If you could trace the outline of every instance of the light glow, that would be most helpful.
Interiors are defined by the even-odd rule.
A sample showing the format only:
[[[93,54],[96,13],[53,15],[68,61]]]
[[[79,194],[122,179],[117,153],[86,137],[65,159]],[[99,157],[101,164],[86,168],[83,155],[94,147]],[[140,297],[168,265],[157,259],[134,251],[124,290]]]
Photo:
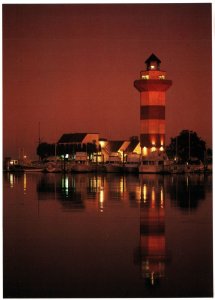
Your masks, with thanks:
[[[147,152],[147,147],[143,147],[143,155],[146,156],[148,151]]]
[[[103,148],[104,148],[106,144],[106,142],[104,141],[99,141],[99,143],[102,149]]]

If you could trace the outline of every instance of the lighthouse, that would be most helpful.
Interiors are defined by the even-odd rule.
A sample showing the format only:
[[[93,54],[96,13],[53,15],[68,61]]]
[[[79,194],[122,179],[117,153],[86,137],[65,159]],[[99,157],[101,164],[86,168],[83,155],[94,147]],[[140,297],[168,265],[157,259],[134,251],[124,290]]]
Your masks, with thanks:
[[[146,66],[146,70],[140,72],[140,79],[134,81],[134,85],[136,89],[140,92],[140,144],[142,151],[143,156],[147,155],[151,152],[159,150],[163,152],[165,145],[165,114],[166,96],[166,92],[170,87],[172,85],[172,81],[166,79],[166,72],[161,70],[160,67],[161,62],[159,58],[153,54],[145,61]]]

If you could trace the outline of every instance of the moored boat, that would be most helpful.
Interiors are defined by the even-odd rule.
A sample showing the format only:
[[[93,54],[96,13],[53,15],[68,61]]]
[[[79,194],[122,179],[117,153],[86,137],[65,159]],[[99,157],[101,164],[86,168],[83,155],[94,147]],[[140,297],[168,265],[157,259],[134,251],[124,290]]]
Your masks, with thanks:
[[[70,167],[70,171],[73,173],[83,173],[92,172],[93,170],[93,169],[92,165],[90,165],[88,160],[87,153],[85,152],[77,152],[76,154],[74,163],[72,163]]]
[[[168,166],[168,169],[169,173],[174,174],[180,174],[184,173],[184,164],[175,163],[175,162],[171,164]]]
[[[126,158],[126,160],[124,164],[124,172],[127,173],[138,173],[139,171],[140,159],[140,155],[136,153],[129,153]]]
[[[55,161],[50,161],[46,163],[45,166],[44,171],[50,173],[57,173],[62,172],[63,168],[62,170],[62,166],[61,162]]]
[[[196,159],[191,159],[191,160],[187,162],[184,166],[184,172],[187,173],[200,173],[204,172],[205,168],[203,163],[200,160]]]
[[[170,162],[167,156],[164,151],[153,151],[147,156],[143,157],[139,166],[139,173],[169,173],[169,168]]]
[[[108,159],[105,164],[105,171],[109,173],[118,173],[123,172],[123,165],[120,157],[118,153],[111,153],[108,158]]]

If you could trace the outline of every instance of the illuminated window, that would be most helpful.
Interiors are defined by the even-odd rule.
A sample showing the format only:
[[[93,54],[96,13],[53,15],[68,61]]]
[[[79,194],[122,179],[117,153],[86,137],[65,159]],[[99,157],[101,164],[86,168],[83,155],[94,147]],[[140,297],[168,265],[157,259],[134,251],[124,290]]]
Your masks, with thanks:
[[[151,64],[150,69],[155,69],[155,67],[156,66],[152,65]]]
[[[151,153],[152,152],[156,151],[156,147],[153,146],[151,149]]]
[[[149,75],[142,75],[141,78],[147,80],[149,79]]]
[[[163,79],[161,80],[165,79],[165,75],[161,75],[160,74],[159,79]]]
[[[159,150],[162,151],[164,151],[164,147],[162,145]]]
[[[143,156],[146,156],[148,151],[147,152],[147,147],[143,147]]]

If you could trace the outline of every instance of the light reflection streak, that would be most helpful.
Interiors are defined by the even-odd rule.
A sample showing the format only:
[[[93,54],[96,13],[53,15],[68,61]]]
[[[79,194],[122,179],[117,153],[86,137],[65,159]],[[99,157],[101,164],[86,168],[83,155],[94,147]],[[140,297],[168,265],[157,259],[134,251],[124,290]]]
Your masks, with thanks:
[[[14,187],[14,183],[15,179],[13,174],[10,174],[9,180],[10,182],[10,188],[13,188]]]
[[[145,183],[143,186],[143,196],[144,204],[146,202],[147,198],[147,187]]]
[[[164,194],[163,189],[161,186],[160,197],[160,207],[163,208],[164,208]]]
[[[68,176],[65,176],[65,193],[68,198],[69,190],[69,181]]]
[[[99,195],[99,206],[100,212],[103,212],[104,206],[104,191],[103,187],[101,187]]]
[[[23,186],[24,194],[26,194],[27,190],[27,182],[26,173],[24,173],[23,182]]]
[[[151,196],[152,208],[155,208],[155,189],[156,188],[152,187]]]

